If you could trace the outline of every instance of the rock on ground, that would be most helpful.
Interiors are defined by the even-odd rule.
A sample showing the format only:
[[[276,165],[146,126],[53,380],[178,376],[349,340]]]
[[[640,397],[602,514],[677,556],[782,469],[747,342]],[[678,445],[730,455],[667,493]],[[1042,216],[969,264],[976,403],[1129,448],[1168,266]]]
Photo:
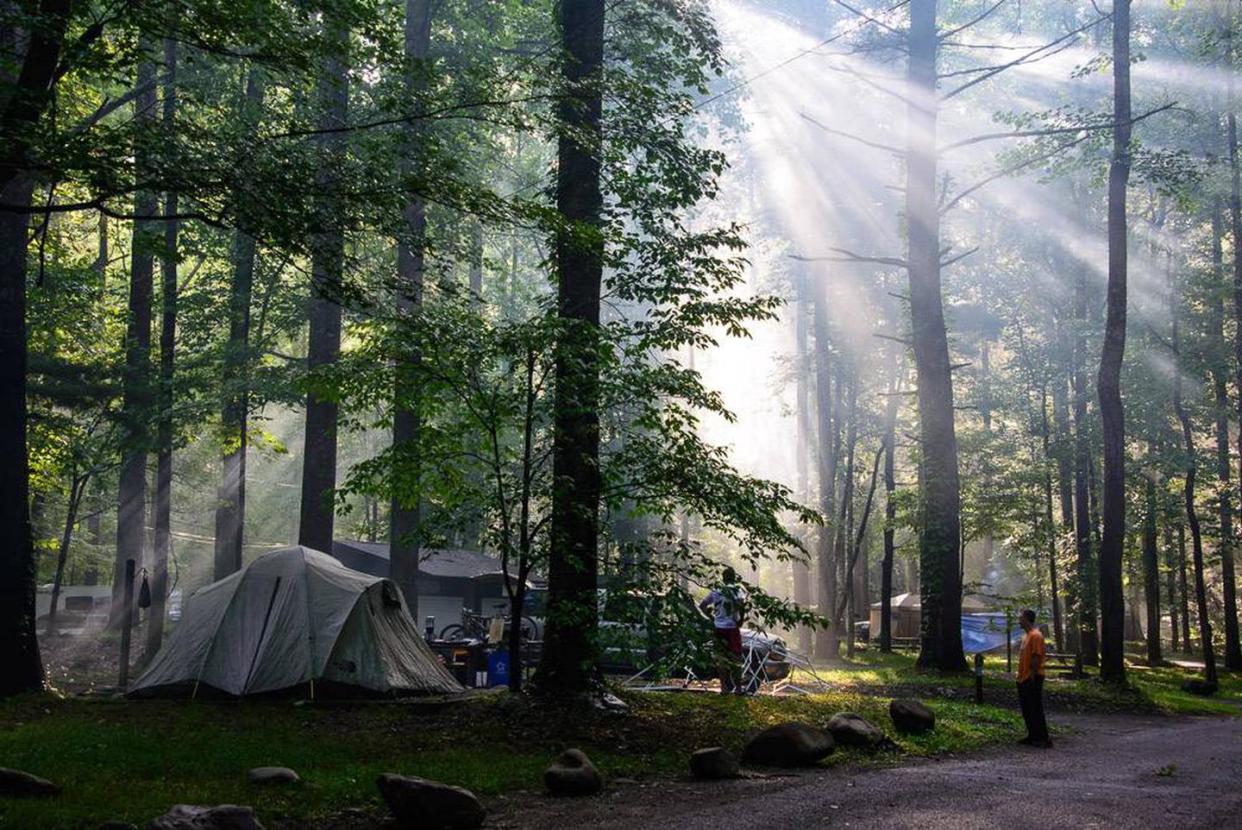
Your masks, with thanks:
[[[548,791],[554,795],[582,796],[598,793],[603,787],[603,778],[587,756],[580,749],[567,749],[545,770],[544,781]]]
[[[814,765],[833,751],[835,744],[831,734],[815,727],[803,723],[789,722],[767,728],[750,740],[744,749],[743,760],[748,763],[779,767],[797,767]]]
[[[147,826],[147,830],[263,830],[251,807],[234,805],[203,806],[189,805],[177,805],[162,816],[151,821]]]
[[[0,768],[0,795],[7,796],[54,796],[59,794],[61,789],[57,784],[32,774],[19,770],[4,768]]]
[[[890,704],[890,716],[897,731],[904,733],[921,733],[934,729],[935,723],[935,714],[925,705],[916,699],[895,699]]]
[[[1214,682],[1207,681],[1199,678],[1192,678],[1182,682],[1181,689],[1184,691],[1201,696],[1211,696],[1215,694],[1218,689],[1218,685]]]
[[[377,780],[377,786],[385,802],[401,827],[438,828],[476,828],[482,825],[486,812],[476,796],[466,789],[422,778],[383,773]]]
[[[884,739],[884,734],[882,730],[859,715],[851,712],[841,712],[834,715],[830,720],[827,726],[827,730],[833,737],[836,743],[843,746],[873,748],[879,745]]]
[[[295,770],[285,767],[271,766],[255,767],[247,772],[247,780],[253,784],[291,784],[300,782],[300,778]]]
[[[738,760],[734,754],[721,747],[711,747],[695,751],[690,757],[689,763],[691,773],[694,778],[706,780],[714,780],[736,778],[740,773]]]

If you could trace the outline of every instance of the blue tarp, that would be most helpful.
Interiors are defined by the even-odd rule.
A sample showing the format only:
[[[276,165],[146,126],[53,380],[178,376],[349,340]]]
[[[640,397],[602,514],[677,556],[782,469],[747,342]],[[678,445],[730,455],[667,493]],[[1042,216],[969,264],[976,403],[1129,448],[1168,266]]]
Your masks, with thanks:
[[[969,654],[974,653],[983,653],[1006,648],[1006,615],[1002,613],[979,613],[977,614],[964,614],[961,619],[961,631],[964,651]],[[1010,637],[1016,649],[1020,644],[1023,634],[1022,630],[1015,619],[1010,633]]]

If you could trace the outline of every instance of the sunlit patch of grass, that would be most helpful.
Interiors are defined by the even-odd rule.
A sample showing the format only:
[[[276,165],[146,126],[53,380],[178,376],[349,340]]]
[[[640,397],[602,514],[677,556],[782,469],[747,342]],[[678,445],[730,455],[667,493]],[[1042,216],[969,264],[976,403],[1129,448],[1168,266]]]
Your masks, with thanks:
[[[1045,690],[1057,706],[1074,709],[1197,715],[1229,715],[1242,713],[1242,677],[1222,673],[1218,694],[1206,698],[1182,691],[1181,684],[1188,679],[1202,675],[1196,670],[1172,666],[1149,668],[1138,661],[1128,664],[1128,688],[1120,690],[1101,684],[1089,666],[1087,677],[1079,679],[1066,677],[1066,667],[1052,664]],[[870,649],[859,651],[854,659],[815,667],[814,676],[804,671],[795,674],[795,682],[809,682],[817,678],[834,688],[876,694],[899,692],[936,697],[960,698],[976,683],[972,673],[946,674],[920,671],[915,668],[915,654],[908,652],[885,654]],[[984,699],[997,700],[993,695],[1012,691],[1015,665],[1001,652],[986,655],[984,662]]]

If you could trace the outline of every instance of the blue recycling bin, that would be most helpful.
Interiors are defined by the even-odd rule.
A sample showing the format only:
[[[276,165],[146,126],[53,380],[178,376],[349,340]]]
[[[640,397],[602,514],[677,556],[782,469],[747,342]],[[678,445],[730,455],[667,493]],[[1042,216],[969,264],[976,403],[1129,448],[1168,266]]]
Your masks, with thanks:
[[[491,652],[487,659],[488,685],[492,687],[507,686],[509,682],[509,658],[507,650],[501,649]]]

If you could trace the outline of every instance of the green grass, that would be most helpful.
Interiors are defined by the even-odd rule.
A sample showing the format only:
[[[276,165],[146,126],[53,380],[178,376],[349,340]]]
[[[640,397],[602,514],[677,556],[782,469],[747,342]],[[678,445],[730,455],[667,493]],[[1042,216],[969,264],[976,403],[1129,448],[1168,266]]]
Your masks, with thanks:
[[[857,661],[816,671],[833,691],[809,696],[744,698],[692,693],[626,693],[630,709],[624,716],[587,710],[569,714],[520,706],[501,693],[450,703],[419,702],[298,705],[292,701],[196,702],[106,700],[37,696],[0,703],[0,766],[17,767],[59,782],[66,791],[53,800],[0,799],[0,828],[90,828],[108,818],[143,824],[175,803],[251,803],[269,828],[311,827],[348,807],[383,812],[373,780],[382,772],[414,774],[467,787],[485,797],[540,787],[542,771],[553,756],[568,746],[581,746],[608,776],[640,779],[684,775],[689,751],[714,744],[739,749],[758,728],[793,719],[823,726],[836,711],[855,711],[885,729],[900,751],[868,754],[846,749],[834,753],[825,764],[894,764],[910,757],[962,752],[1011,741],[1021,735],[1021,721],[1003,656],[986,660],[985,705],[972,703],[974,676],[916,672],[912,655],[860,652]],[[1130,666],[1131,689],[1117,691],[1092,680],[1051,679],[1046,687],[1054,709],[1209,715],[1242,713],[1242,678],[1224,675],[1218,695],[1205,699],[1180,691],[1180,683],[1195,674],[1182,668]],[[922,736],[894,735],[886,710],[892,696],[919,696],[937,713],[937,730]],[[259,765],[290,765],[302,775],[303,783],[291,789],[255,789],[244,780],[247,769]]]
[[[629,694],[630,711],[623,715],[581,711],[573,716],[508,705],[501,694],[442,706],[408,703],[299,706],[289,702],[202,703],[29,698],[0,704],[0,764],[26,770],[61,783],[65,793],[51,800],[0,799],[0,828],[89,828],[108,818],[143,824],[175,803],[240,803],[253,805],[268,827],[305,827],[349,807],[383,811],[373,781],[382,771],[418,775],[464,786],[485,797],[520,789],[539,789],[543,770],[555,754],[569,745],[582,747],[609,777],[646,778],[685,775],[688,754],[696,748],[717,744],[739,749],[757,728],[790,719],[823,725],[837,710],[857,711],[891,733],[886,698],[846,692],[794,698],[742,698],[690,693]],[[827,763],[892,764],[904,757],[964,751],[1015,739],[1021,732],[1017,713],[996,707],[932,700],[939,722],[934,734],[894,738],[902,753],[840,750]],[[245,771],[258,765],[286,765],[298,770],[304,782],[290,789],[256,788],[245,782]]]
[[[1170,666],[1150,668],[1138,662],[1128,664],[1129,688],[1120,690],[1103,685],[1093,677],[1076,680],[1060,677],[1060,667],[1052,666],[1045,690],[1053,706],[1077,710],[1123,711],[1187,715],[1242,715],[1242,676],[1220,674],[1220,688],[1216,695],[1206,698],[1181,691],[1181,683],[1200,674],[1196,671]],[[883,654],[877,651],[861,650],[854,660],[816,668],[815,674],[836,689],[853,690],[862,693],[905,693],[955,698],[971,696],[975,683],[973,673],[949,674],[916,671],[912,653]],[[1013,689],[1014,678],[1004,655],[986,655],[984,665],[984,700],[1016,705]]]

